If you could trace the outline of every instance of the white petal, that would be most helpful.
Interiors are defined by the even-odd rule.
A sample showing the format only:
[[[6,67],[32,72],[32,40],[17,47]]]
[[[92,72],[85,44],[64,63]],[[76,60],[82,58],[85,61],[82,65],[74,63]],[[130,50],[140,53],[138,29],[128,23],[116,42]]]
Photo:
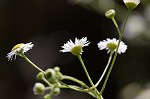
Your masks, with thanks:
[[[8,58],[8,61],[12,61],[14,55],[14,59],[16,59],[16,56],[21,54],[17,53],[23,49],[23,53],[27,52],[28,50],[32,49],[32,48],[34,44],[33,45],[31,41],[30,43],[23,44],[21,45],[17,48],[13,50],[9,53],[7,54],[6,58]]]

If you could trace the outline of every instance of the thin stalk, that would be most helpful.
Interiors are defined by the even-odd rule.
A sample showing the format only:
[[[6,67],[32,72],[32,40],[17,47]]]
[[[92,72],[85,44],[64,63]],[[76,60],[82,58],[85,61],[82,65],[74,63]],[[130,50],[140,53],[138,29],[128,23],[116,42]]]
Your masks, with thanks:
[[[116,21],[114,17],[113,16],[112,20],[118,32],[119,36],[120,39],[122,36],[122,34]]]
[[[105,80],[102,87],[100,91],[100,94],[101,96],[105,88],[110,75],[112,70],[117,57],[117,55],[120,43],[122,39],[124,32],[127,22],[129,16],[131,12],[131,10],[128,10],[127,16],[126,17],[125,22],[123,26],[123,28],[121,32],[121,37],[119,37],[119,40],[117,48],[114,56],[110,67],[105,79]],[[116,26],[116,28],[117,28],[117,27]],[[119,28],[118,27],[118,29],[119,29]]]
[[[76,91],[83,92],[88,92],[86,91],[82,88],[74,85],[69,85],[64,83],[60,81],[58,82],[62,84],[61,85],[57,87],[62,88],[67,88],[72,89]]]
[[[64,81],[66,78],[66,80],[70,80],[77,83],[86,88],[86,89],[83,90],[86,92],[90,92],[94,94],[92,95],[96,95],[94,96],[98,98],[96,99],[100,99],[98,93],[91,89],[83,82],[75,78],[70,76],[64,75],[63,77]],[[77,90],[76,89],[76,91],[77,91]]]
[[[83,68],[88,79],[92,87],[94,87],[94,84],[87,70],[82,58],[81,55],[79,55],[77,56],[80,61]],[[97,99],[100,99],[99,93],[97,89],[95,87],[95,91]],[[90,90],[91,90],[91,89],[90,88]]]
[[[126,16],[125,22],[122,29],[121,33],[122,35],[121,39],[122,39],[126,25],[129,17],[131,13],[132,9],[128,9],[127,18]]]
[[[93,88],[95,88],[99,85],[105,74],[111,62],[112,56],[113,56],[113,52],[111,50],[110,54],[107,64],[101,76],[98,81]]]
[[[65,75],[64,74],[63,79],[70,80],[79,84],[84,87],[89,89],[89,87],[83,82],[75,78],[70,76]]]
[[[78,57],[84,70],[87,77],[89,81],[93,88],[94,85],[91,78],[89,74],[83,61],[81,55],[76,56]]]
[[[28,62],[35,68],[39,71],[45,74],[45,72],[37,66],[31,61],[26,57],[24,53],[21,53],[22,57]]]
[[[50,86],[55,86],[53,84],[49,83],[49,81],[43,77],[42,80]]]

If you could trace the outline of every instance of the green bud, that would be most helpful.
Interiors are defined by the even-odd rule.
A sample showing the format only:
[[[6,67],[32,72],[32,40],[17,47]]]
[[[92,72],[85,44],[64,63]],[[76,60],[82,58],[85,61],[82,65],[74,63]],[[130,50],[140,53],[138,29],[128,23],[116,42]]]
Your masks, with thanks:
[[[127,8],[131,10],[137,7],[137,6],[140,2],[140,0],[123,0]]]
[[[48,80],[51,84],[55,84],[53,83],[57,82],[56,76],[56,72],[52,69],[47,69],[45,72],[45,74]]]
[[[43,76],[44,78],[44,73],[43,72],[39,72],[36,77],[38,80],[42,80]]]
[[[60,68],[58,67],[54,67],[55,72],[60,72]]]
[[[56,75],[57,79],[59,80],[63,80],[63,74],[61,72],[57,72]]]
[[[58,80],[62,80],[63,79],[63,75],[60,71],[60,68],[59,67],[55,67],[54,70],[56,73],[56,77]]]
[[[36,95],[40,95],[44,93],[45,91],[45,86],[41,83],[35,83],[34,87],[33,88],[34,94]]]
[[[51,96],[48,94],[47,93],[44,97],[44,99],[51,99]]]
[[[76,46],[71,49],[71,53],[76,56],[79,56],[81,54],[82,50],[82,46]]]
[[[115,14],[115,10],[111,9],[109,10],[105,13],[105,16],[108,18],[114,18]]]
[[[61,83],[58,82],[54,84],[57,86],[61,86]]]
[[[53,92],[53,96],[54,94],[55,96],[60,94],[60,88],[54,88]]]

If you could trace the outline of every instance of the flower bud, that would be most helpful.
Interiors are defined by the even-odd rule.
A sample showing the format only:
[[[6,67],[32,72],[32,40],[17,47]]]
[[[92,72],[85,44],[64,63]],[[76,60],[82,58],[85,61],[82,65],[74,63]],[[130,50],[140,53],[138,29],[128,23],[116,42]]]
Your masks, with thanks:
[[[105,16],[108,18],[114,18],[115,14],[115,10],[111,9],[109,10],[105,13]]]
[[[56,75],[57,79],[59,80],[63,80],[63,74],[61,72],[57,72]]]
[[[39,72],[36,77],[38,80],[42,80],[43,76],[44,78],[44,74],[45,73]]]
[[[33,88],[34,94],[37,95],[43,94],[45,91],[45,86],[41,83],[35,83],[35,84]]]
[[[44,97],[44,99],[51,99],[51,96],[48,94],[47,93]]]
[[[58,67],[54,67],[55,72],[60,72],[60,68]]]
[[[45,72],[47,78],[50,83],[53,84],[56,82],[57,82],[56,76],[56,72],[52,69],[47,69]]]
[[[140,2],[140,0],[123,0],[127,8],[131,10],[137,7],[137,6]]]
[[[60,94],[60,88],[54,88],[53,92],[53,96],[54,94],[55,96]]]

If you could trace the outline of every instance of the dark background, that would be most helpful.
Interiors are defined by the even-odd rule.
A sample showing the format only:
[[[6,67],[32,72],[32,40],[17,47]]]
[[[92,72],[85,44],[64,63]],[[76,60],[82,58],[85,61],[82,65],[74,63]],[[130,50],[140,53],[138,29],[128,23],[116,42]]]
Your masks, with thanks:
[[[121,27],[127,12],[122,0],[109,1],[105,0],[99,0],[99,2],[96,0],[73,0],[66,1],[68,0],[0,0],[0,57],[0,68],[1,72],[0,73],[1,77],[0,82],[0,99],[42,99],[44,96],[37,96],[33,95],[32,88],[35,82],[39,82],[36,79],[36,74],[39,72],[36,70],[28,63],[22,58],[18,56],[16,60],[11,61],[7,61],[6,56],[11,50],[13,46],[19,43],[24,43],[33,42],[34,48],[25,54],[37,65],[44,70],[51,68],[55,66],[59,66],[62,73],[68,75],[73,76],[89,84],[89,83],[79,62],[77,58],[69,53],[60,53],[59,50],[61,50],[61,46],[65,43],[70,39],[74,40],[75,37],[80,38],[79,39],[86,36],[91,43],[90,46],[84,48],[84,52],[82,56],[93,81],[96,83],[100,76],[104,68],[107,61],[109,55],[104,51],[99,51],[97,47],[98,42],[107,38],[118,38],[117,32],[112,22],[104,16],[105,11],[109,10],[110,8],[114,8],[116,11],[116,19]],[[149,39],[150,41],[149,24],[150,21],[149,16],[150,9],[148,0],[143,0],[143,2],[133,11],[132,15],[138,19],[132,23],[128,23],[128,27],[133,26],[132,28],[126,29],[125,34],[125,38],[122,40],[128,45],[128,49],[126,53],[119,55],[103,95],[105,99],[133,99],[140,94],[137,93],[146,89],[149,89],[150,73],[149,58],[150,54]],[[57,97],[53,97],[56,99],[70,99],[70,97],[73,99],[83,98],[87,99],[91,99],[93,98],[85,94],[69,90],[62,90],[61,94]],[[149,99],[147,98],[139,98],[142,99]],[[135,31],[139,30],[140,32]],[[137,18],[141,18],[140,20]]]

